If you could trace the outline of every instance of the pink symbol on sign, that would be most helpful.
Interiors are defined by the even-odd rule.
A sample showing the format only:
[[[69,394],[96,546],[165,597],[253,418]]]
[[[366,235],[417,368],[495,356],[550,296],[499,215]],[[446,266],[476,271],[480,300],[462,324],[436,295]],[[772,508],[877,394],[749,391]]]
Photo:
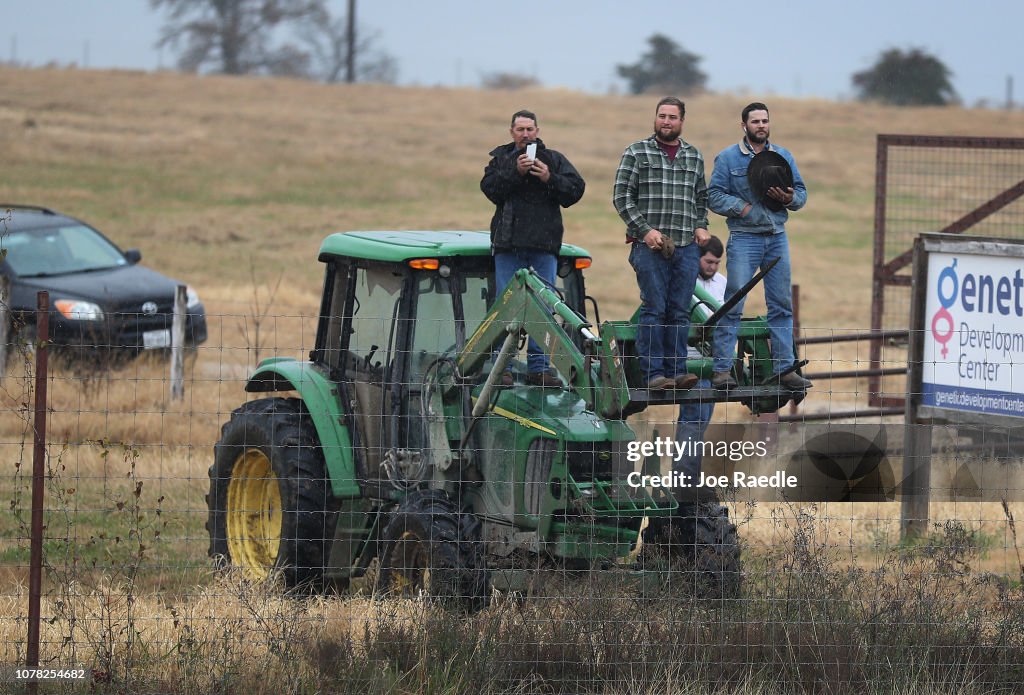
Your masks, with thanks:
[[[936,290],[941,307],[935,314],[931,322],[931,331],[935,340],[942,345],[941,355],[944,359],[948,354],[947,344],[953,335],[954,331],[954,320],[948,309],[955,304],[958,293],[958,277],[955,269],[958,259],[954,259],[950,266],[942,270],[939,276]],[[952,284],[951,291],[947,294],[943,292],[947,280]],[[940,321],[945,323],[946,333],[940,333],[939,327]]]
[[[931,324],[931,329],[934,339],[943,346],[941,350],[941,354],[944,359],[948,355],[948,348],[946,345],[953,335],[954,329],[953,318],[946,308],[942,306],[933,317]],[[943,334],[940,334],[937,324],[941,321],[945,321],[947,331]]]

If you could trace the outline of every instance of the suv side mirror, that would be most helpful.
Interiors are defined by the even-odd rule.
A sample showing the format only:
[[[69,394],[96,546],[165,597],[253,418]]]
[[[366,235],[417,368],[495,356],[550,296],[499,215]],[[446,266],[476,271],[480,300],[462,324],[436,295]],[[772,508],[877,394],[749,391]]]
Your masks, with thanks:
[[[142,257],[141,251],[137,249],[129,249],[124,252],[124,256],[127,261],[131,264],[136,264],[140,262]]]

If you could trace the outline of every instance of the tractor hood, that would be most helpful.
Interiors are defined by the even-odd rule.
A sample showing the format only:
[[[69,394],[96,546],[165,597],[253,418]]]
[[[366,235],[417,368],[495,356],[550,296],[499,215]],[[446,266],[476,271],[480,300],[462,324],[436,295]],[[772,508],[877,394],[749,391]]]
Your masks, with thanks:
[[[630,441],[635,439],[635,434],[624,421],[603,419],[591,411],[586,410],[584,401],[572,391],[519,385],[502,391],[490,413],[514,422],[522,427],[534,429],[549,438],[580,442],[607,441]]]

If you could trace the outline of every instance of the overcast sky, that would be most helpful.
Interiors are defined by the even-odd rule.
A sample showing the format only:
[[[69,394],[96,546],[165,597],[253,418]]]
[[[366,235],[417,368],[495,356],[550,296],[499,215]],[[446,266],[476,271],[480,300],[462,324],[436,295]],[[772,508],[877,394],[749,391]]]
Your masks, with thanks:
[[[857,0],[776,0],[772,2],[690,2],[667,0],[359,0],[357,15],[362,32],[377,35],[376,45],[398,59],[399,84],[476,86],[484,74],[501,71],[532,75],[544,84],[602,93],[626,86],[616,75],[615,65],[635,62],[646,49],[646,38],[656,32],[666,33],[685,49],[700,56],[712,91],[841,99],[852,97],[851,74],[869,67],[880,52],[889,48],[920,47],[941,59],[953,73],[953,86],[968,106],[984,99],[997,106],[1006,103],[1007,78],[1012,76],[1015,103],[1024,103],[1024,3],[1019,0]],[[155,47],[164,14],[151,9],[147,0],[0,0],[0,58],[34,66],[72,63],[93,68],[153,69],[174,66],[175,55]],[[347,0],[330,0],[333,11],[342,16]]]

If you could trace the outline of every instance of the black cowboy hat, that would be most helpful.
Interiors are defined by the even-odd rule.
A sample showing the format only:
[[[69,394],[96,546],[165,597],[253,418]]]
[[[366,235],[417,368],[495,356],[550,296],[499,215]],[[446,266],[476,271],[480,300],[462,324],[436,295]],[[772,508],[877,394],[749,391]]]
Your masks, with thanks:
[[[779,187],[784,189],[793,187],[794,180],[791,167],[785,158],[776,152],[766,149],[755,155],[749,165],[747,175],[749,184],[755,200],[762,202],[769,210],[780,211],[785,207],[783,203],[767,195],[768,188]]]

